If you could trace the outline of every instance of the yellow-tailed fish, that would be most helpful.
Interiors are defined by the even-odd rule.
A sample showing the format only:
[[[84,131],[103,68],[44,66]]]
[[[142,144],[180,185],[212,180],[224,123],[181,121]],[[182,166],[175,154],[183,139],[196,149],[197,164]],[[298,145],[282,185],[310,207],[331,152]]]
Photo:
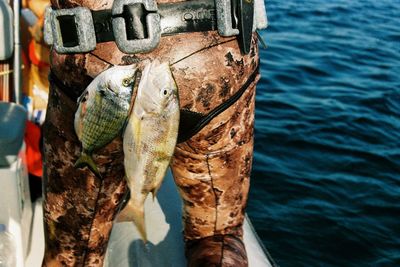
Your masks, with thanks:
[[[155,61],[145,66],[138,88],[132,112],[129,117],[128,123],[123,136],[124,161],[127,184],[130,190],[130,198],[125,207],[118,216],[117,221],[133,221],[136,225],[139,232],[146,243],[147,239],[144,218],[144,203],[146,198],[151,191],[153,195],[153,199],[162,182],[174,151],[177,139],[179,122],[179,107],[178,90],[170,69],[168,63],[161,63]]]
[[[132,65],[127,66],[115,66],[101,73],[90,83],[86,89],[78,99],[78,108],[75,114],[74,127],[77,135],[82,144],[82,151],[81,155],[74,165],[79,168],[86,166],[99,177],[101,176],[97,167],[92,158],[93,151],[103,147],[112,141],[121,131],[127,119],[131,101],[137,68]]]

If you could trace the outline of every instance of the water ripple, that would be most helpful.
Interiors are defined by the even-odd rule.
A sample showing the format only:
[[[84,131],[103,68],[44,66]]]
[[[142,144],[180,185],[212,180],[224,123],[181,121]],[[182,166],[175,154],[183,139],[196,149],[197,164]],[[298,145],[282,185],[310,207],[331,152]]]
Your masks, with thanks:
[[[258,232],[278,264],[287,266],[400,266],[400,31],[400,4],[398,0],[360,1],[334,0],[284,1],[270,0],[266,2],[271,27],[261,34],[268,44],[268,49],[260,52],[262,78],[257,89],[255,137],[255,154],[248,211]]]

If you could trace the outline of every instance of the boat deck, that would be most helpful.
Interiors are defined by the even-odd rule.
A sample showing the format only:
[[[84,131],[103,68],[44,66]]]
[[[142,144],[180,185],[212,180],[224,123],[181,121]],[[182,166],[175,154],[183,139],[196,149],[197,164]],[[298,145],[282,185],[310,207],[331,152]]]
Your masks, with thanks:
[[[151,197],[148,197],[145,204],[146,226],[148,237],[148,243],[144,245],[133,223],[128,222],[118,223],[114,225],[109,243],[105,262],[105,266],[110,267],[131,267],[135,266],[150,267],[173,266],[175,267],[186,266],[186,262],[184,254],[184,248],[181,217],[182,213],[182,204],[174,183],[171,173],[169,171],[154,203]],[[274,267],[276,266],[258,238],[248,218],[247,217],[244,226],[244,239],[246,248],[248,255],[250,267]],[[26,262],[26,266],[34,267],[41,266],[41,260],[43,256],[44,246],[42,214],[42,203],[40,199],[34,205],[34,217],[32,239],[35,243],[31,248],[30,254]]]

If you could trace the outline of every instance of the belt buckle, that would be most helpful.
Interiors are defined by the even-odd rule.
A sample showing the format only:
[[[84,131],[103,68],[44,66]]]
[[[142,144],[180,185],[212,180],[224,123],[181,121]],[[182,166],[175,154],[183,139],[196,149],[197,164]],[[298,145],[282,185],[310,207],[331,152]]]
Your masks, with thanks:
[[[160,41],[161,35],[161,20],[160,15],[156,12],[158,12],[157,4],[155,0],[115,0],[113,4],[112,11],[113,18],[112,23],[115,40],[118,47],[122,52],[130,54],[148,52],[156,48]],[[143,4],[144,8],[148,13],[146,17],[147,38],[139,39],[128,39],[126,30],[127,26],[124,18],[122,17],[124,6],[128,6],[133,4]]]
[[[254,8],[254,0],[215,0],[217,12],[217,17],[218,33],[222,36],[231,36],[238,35],[238,39],[241,50],[244,54],[248,54],[250,52],[252,32],[253,32]]]
[[[236,1],[234,0],[215,0],[216,7],[217,13],[217,21],[218,33],[222,36],[227,36],[225,37],[237,35],[239,34],[239,30],[235,28],[233,28],[234,22],[232,19],[233,15],[235,14],[235,10],[232,10],[232,1]]]
[[[47,44],[54,45],[55,50],[59,53],[77,53],[88,52],[94,50],[96,46],[96,38],[91,11],[85,7],[79,7],[68,9],[64,9],[54,10],[49,7],[46,10],[45,14],[44,39]],[[63,32],[69,31],[69,35],[75,38],[68,40],[63,40]]]

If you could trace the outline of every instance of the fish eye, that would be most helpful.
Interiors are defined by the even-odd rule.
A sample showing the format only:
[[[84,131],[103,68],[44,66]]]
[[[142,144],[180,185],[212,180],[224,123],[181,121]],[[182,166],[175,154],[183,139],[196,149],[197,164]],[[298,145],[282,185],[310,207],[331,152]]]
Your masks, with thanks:
[[[163,92],[164,96],[166,96],[168,92],[165,88]]]
[[[123,86],[127,87],[128,86],[131,84],[131,79],[127,78],[125,78],[124,80],[123,78],[122,84],[123,82]]]

